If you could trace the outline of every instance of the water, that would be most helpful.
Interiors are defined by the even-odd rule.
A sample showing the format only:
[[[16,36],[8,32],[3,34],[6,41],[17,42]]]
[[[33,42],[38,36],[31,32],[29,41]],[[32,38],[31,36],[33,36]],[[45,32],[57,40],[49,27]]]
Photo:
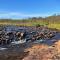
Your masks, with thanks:
[[[6,50],[7,48],[0,47],[0,50]]]
[[[26,42],[26,39],[18,41],[14,41],[10,43],[13,45],[20,44],[22,44]]]
[[[42,39],[34,41],[34,43],[41,43],[45,41]]]
[[[53,38],[49,39],[46,39],[44,40],[45,39],[37,40],[33,43],[40,43],[44,44],[51,45],[57,41],[60,40],[60,33],[56,33],[56,34]]]
[[[32,30],[31,29],[32,33],[30,33],[30,29],[32,28],[23,27],[11,26],[7,26],[6,28],[6,32],[10,32],[13,31],[11,32],[18,31],[23,32],[27,31],[26,34],[27,34],[25,38],[25,39],[17,41],[13,40],[10,45],[17,45],[26,43],[27,45],[25,46],[29,45],[29,43],[30,41],[31,44],[32,42],[30,40],[32,38],[32,35],[36,34],[36,31]],[[60,39],[60,33],[56,33],[55,37],[52,37],[54,38],[43,40],[45,39],[36,40],[33,42],[33,44],[37,43],[37,44],[41,43],[44,44],[51,45],[56,41]],[[6,45],[5,47],[2,47],[1,45],[0,50],[6,50],[7,49]],[[27,42],[26,41],[27,38],[29,40],[29,42]]]

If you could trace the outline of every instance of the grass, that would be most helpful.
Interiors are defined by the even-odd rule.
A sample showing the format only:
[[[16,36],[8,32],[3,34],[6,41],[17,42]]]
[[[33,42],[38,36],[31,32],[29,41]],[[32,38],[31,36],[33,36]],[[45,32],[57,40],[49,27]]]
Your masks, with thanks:
[[[60,29],[60,24],[49,24],[48,26],[49,28],[53,28]]]
[[[23,26],[35,26],[39,24],[40,25],[48,26],[49,28],[53,28],[60,29],[60,23],[54,22],[55,23],[51,22],[53,20],[49,21],[51,20],[47,21],[49,20],[0,20],[0,25],[10,25]]]

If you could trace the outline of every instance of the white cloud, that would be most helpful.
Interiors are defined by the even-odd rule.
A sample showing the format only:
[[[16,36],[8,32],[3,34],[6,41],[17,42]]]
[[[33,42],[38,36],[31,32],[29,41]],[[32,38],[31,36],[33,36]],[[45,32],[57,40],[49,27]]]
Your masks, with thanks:
[[[6,18],[17,19],[24,18],[33,17],[37,17],[41,16],[42,17],[49,16],[49,14],[26,14],[18,12],[8,12],[4,13],[6,12],[1,13],[0,11],[0,18]]]

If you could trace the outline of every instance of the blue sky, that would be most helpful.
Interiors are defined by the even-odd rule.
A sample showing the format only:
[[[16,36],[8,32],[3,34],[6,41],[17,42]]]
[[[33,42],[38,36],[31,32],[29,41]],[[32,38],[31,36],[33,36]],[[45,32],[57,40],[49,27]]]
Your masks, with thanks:
[[[0,18],[19,18],[17,19],[24,18],[33,17],[37,17],[42,16],[43,17],[52,15],[56,13],[60,13],[60,0],[0,0]]]

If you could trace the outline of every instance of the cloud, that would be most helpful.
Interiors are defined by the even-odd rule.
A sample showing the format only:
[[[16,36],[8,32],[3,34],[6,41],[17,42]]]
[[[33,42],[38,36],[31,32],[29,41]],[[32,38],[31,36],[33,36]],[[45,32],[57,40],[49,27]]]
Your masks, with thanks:
[[[1,19],[5,18],[16,19],[26,18],[31,17],[40,17],[38,16],[42,17],[45,17],[50,15],[48,14],[26,14],[18,12],[0,12],[0,17]]]

